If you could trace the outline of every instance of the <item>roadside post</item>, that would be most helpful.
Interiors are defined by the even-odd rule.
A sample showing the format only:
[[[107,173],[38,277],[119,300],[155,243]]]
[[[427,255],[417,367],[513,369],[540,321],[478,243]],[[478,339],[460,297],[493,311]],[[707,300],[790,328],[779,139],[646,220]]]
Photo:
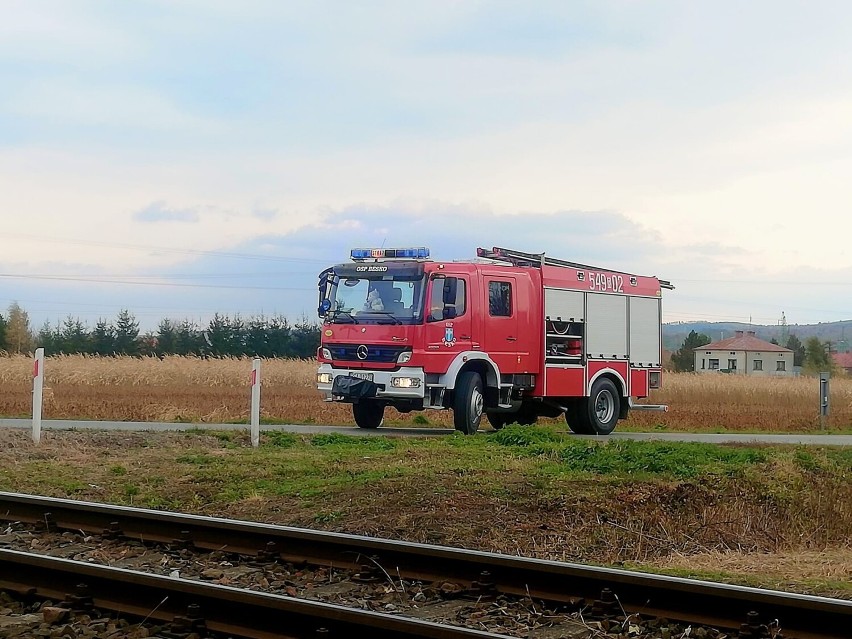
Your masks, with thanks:
[[[261,358],[254,358],[253,361],[251,376],[251,439],[253,447],[259,447],[259,428],[260,404]]]
[[[819,383],[820,381],[820,426],[821,430],[826,430],[826,423],[830,410],[830,401],[829,386],[830,372],[820,372]]]
[[[44,348],[38,348],[35,353],[33,372],[33,406],[32,439],[35,444],[40,444],[43,396],[44,374]]]

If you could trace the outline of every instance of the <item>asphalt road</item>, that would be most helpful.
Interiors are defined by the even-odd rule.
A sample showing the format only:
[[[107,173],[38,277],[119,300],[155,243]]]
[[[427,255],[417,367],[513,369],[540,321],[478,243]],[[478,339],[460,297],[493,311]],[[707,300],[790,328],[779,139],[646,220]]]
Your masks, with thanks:
[[[812,444],[852,446],[852,435],[786,434],[700,434],[665,432],[642,433],[617,431],[607,437],[573,435],[578,438],[597,439],[622,439],[722,443]],[[183,431],[196,429],[215,430],[248,430],[247,424],[174,423],[60,420],[42,420],[42,430],[89,430],[152,431]],[[354,426],[292,425],[269,425],[261,424],[261,431],[282,431],[307,434],[336,433],[358,436],[382,435],[387,436],[445,436],[455,431],[438,428],[380,428],[374,431],[361,429]],[[0,427],[24,429],[31,429],[32,421],[28,419],[0,419]]]

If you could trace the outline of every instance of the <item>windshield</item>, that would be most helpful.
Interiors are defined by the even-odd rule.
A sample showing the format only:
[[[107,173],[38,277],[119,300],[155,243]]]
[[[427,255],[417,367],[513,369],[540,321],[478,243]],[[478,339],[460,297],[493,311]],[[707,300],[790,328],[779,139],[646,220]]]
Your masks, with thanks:
[[[422,276],[396,275],[383,274],[371,277],[366,276],[336,277],[329,296],[331,304],[327,319],[334,323],[368,323],[413,324],[420,323],[422,316],[424,282]]]

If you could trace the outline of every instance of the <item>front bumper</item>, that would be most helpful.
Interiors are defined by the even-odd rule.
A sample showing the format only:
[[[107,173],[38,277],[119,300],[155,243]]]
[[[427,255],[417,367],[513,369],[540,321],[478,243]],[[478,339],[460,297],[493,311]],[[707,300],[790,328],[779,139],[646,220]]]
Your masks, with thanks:
[[[422,368],[410,367],[402,367],[393,371],[338,368],[334,368],[327,364],[321,364],[318,369],[317,373],[331,375],[331,383],[317,383],[317,389],[325,395],[326,401],[351,401],[357,397],[347,397],[333,394],[334,378],[342,376],[349,376],[355,373],[372,373],[373,377],[372,381],[376,388],[374,397],[380,399],[423,400],[425,390],[425,375]],[[417,381],[417,386],[409,388],[393,387],[391,378],[410,378]],[[342,387],[338,383],[338,388]]]

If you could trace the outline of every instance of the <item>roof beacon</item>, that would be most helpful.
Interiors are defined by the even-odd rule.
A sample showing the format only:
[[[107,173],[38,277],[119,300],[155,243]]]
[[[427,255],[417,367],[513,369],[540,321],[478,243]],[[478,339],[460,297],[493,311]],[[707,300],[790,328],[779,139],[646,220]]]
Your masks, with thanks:
[[[350,256],[353,261],[359,261],[373,259],[377,260],[382,259],[428,259],[430,255],[428,248],[422,247],[410,248],[389,249],[381,248],[367,248],[351,249]]]

